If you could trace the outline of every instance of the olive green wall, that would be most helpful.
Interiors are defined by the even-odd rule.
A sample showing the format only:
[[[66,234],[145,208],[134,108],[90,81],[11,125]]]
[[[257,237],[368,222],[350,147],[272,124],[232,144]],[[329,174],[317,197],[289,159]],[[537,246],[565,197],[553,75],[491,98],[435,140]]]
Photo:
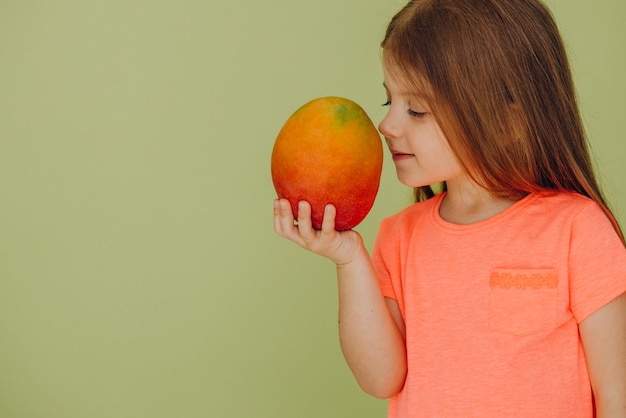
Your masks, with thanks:
[[[579,100],[596,165],[597,173],[609,201],[626,232],[626,125],[625,121],[626,109],[626,82],[624,78],[626,71],[626,27],[623,22],[626,17],[626,2],[619,0],[602,0],[591,2],[580,0],[548,0],[547,3],[551,8],[560,27],[570,56],[570,61],[577,85]]]
[[[405,2],[399,0],[229,1],[108,0],[0,1],[0,418],[200,417],[275,418],[384,417],[387,403],[362,394],[344,363],[337,343],[334,268],[330,263],[298,249],[273,234],[271,221],[273,190],[268,168],[273,138],[290,113],[310,98],[327,95],[346,96],[362,104],[377,123],[384,113],[378,45],[389,17]],[[586,121],[611,200],[626,221],[625,109],[625,3],[621,0],[551,0],[570,49]],[[370,216],[358,228],[370,247],[380,219],[409,203],[409,191],[396,183],[392,165],[387,159],[379,198]]]

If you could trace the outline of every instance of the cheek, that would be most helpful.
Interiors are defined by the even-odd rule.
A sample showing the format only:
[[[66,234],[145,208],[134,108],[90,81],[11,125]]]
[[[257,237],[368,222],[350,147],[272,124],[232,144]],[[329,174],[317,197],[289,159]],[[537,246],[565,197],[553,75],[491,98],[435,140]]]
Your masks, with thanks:
[[[450,167],[454,166],[455,167],[459,167],[460,165],[456,156],[446,141],[442,141],[439,145],[438,150],[438,157],[441,163],[446,165]]]
[[[433,136],[432,156],[434,157],[434,163],[440,166],[445,171],[451,174],[460,174],[462,170],[458,159],[452,150],[447,140],[440,129],[436,129]]]
[[[458,164],[457,158],[449,146],[446,141],[446,143],[442,143],[439,148],[439,152],[441,159],[449,163],[453,163]]]

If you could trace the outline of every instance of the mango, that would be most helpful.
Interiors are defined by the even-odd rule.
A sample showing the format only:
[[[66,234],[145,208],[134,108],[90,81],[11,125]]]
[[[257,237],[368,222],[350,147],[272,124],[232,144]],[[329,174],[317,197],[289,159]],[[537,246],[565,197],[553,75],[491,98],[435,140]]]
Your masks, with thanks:
[[[320,229],[326,204],[333,204],[336,208],[335,229],[339,231],[353,229],[367,216],[373,206],[379,187],[383,161],[382,141],[375,126],[361,106],[351,100],[340,97],[322,97],[310,101],[302,106],[291,115],[280,130],[274,144],[271,159],[271,173],[274,186],[279,198],[286,198],[290,202],[295,218],[298,212],[297,203],[302,200],[308,201],[312,208],[312,224],[315,229]]]

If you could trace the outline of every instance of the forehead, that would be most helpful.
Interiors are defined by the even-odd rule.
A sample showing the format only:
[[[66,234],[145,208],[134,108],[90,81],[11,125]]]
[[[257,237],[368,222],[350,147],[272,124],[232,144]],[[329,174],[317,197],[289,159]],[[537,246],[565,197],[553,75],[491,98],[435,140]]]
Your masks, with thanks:
[[[419,95],[432,97],[433,89],[431,84],[421,68],[416,65],[397,60],[394,56],[383,49],[382,54],[382,66],[384,77],[386,87],[410,95]]]
[[[431,86],[424,80],[422,79],[413,80],[405,77],[401,77],[397,72],[391,73],[385,70],[384,73],[384,77],[383,86],[388,93],[396,94],[401,96],[414,98],[425,101],[429,101],[433,98]]]

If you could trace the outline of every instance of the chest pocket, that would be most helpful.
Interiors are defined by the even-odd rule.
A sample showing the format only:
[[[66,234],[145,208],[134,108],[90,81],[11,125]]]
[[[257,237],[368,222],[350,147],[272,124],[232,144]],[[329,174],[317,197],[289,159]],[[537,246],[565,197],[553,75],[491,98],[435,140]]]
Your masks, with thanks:
[[[557,293],[558,277],[556,269],[493,269],[490,275],[490,312],[489,325],[491,330],[518,335],[526,335],[545,331],[555,327],[557,322]]]

